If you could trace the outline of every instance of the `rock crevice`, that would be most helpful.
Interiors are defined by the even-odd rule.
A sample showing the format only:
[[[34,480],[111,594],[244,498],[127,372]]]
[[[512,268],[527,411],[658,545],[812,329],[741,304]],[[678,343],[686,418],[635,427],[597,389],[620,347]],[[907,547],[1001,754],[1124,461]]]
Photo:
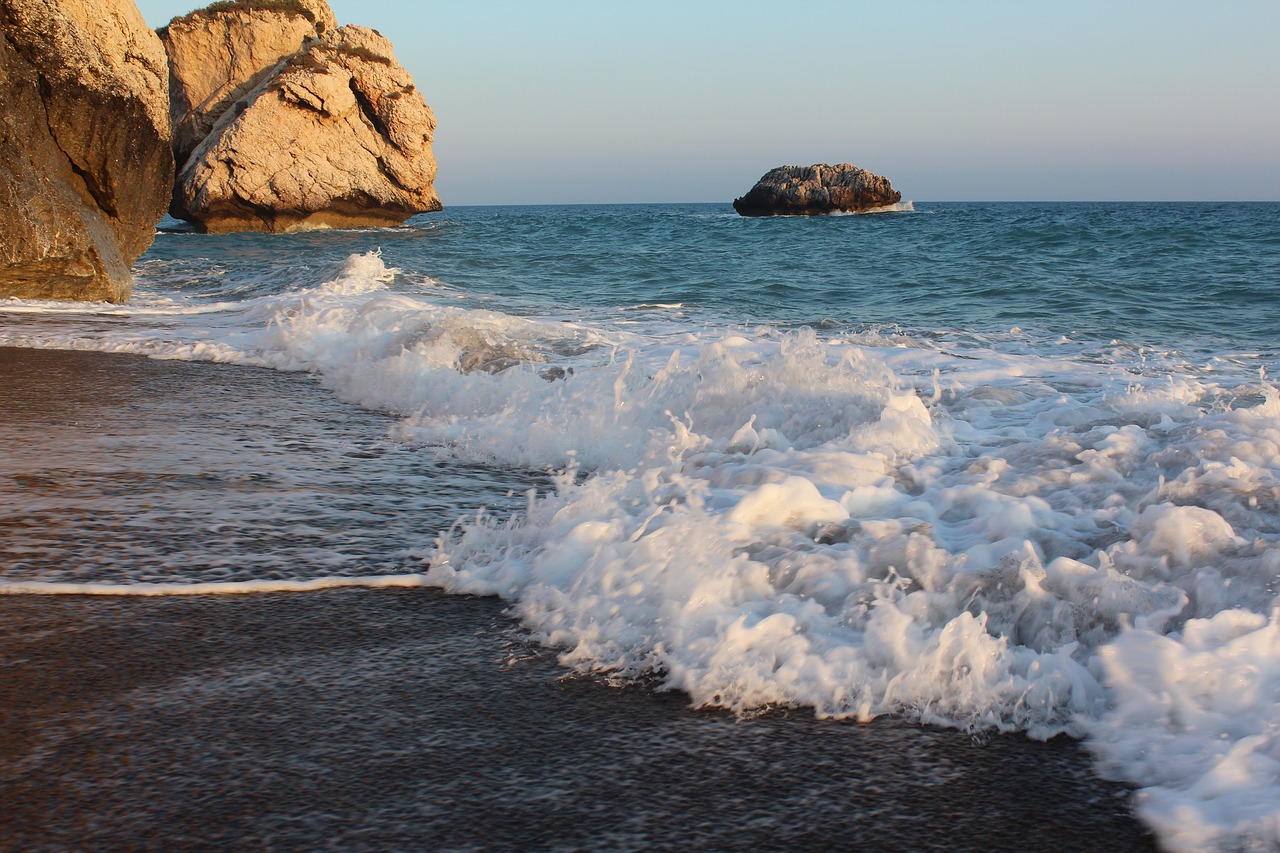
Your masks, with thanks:
[[[281,62],[296,53],[307,40],[338,26],[325,0],[243,0],[217,3],[178,18],[157,31],[168,55],[175,162],[180,168],[229,107],[271,74]]]
[[[0,207],[0,295],[36,298],[124,301],[130,292],[132,263],[152,242],[155,223],[163,212],[173,174],[168,112],[167,63],[162,47],[130,0],[0,0]]]
[[[215,5],[172,22],[164,33],[175,87],[188,93],[175,95],[174,121],[179,124],[191,110],[178,103],[209,102],[213,107],[189,121],[184,141],[199,128],[208,127],[190,150],[176,149],[179,164],[170,212],[206,231],[286,231],[317,227],[397,224],[411,215],[442,208],[432,184],[437,170],[431,149],[436,120],[406,70],[395,61],[390,42],[375,30],[353,25],[338,27],[323,0],[304,0],[316,19],[312,28],[297,28],[292,0],[242,0],[236,3]],[[202,69],[201,63],[225,61],[223,57],[209,57],[199,49],[213,32],[238,34],[237,39],[273,46],[231,69]],[[203,94],[211,89],[237,95],[231,99]],[[278,25],[277,33],[260,32]]]

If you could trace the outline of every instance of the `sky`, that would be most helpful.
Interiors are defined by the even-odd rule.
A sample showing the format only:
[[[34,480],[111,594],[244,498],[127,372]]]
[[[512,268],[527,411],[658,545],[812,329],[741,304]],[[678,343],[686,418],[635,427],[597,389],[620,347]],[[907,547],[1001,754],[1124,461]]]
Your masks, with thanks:
[[[848,162],[889,178],[906,200],[1280,200],[1280,0],[901,0],[877,2],[725,0],[329,0],[339,23],[373,26],[387,36],[436,115],[437,191],[447,205],[730,201],[774,166]],[[155,28],[197,7],[182,0],[138,0],[147,23]]]

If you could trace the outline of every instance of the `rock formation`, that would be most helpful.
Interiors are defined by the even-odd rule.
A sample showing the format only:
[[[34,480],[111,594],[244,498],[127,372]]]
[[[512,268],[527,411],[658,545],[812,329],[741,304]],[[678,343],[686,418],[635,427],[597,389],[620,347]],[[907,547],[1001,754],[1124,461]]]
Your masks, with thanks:
[[[889,180],[849,164],[830,165],[817,164],[809,167],[789,166],[778,167],[765,174],[745,196],[734,200],[733,207],[741,216],[810,215],[827,214],[835,212],[860,212],[899,203],[902,194],[894,190]]]
[[[157,32],[169,57],[171,110],[175,161],[180,168],[226,110],[273,71],[276,65],[299,51],[308,40],[338,27],[336,20],[325,0],[256,0],[252,2],[220,2],[175,19]]]
[[[125,301],[130,293],[132,262],[153,242],[155,225],[167,206],[174,168],[170,144],[167,65],[163,48],[131,0],[0,0],[0,297]]]
[[[413,214],[442,208],[432,185],[437,170],[431,147],[436,122],[408,72],[395,61],[390,42],[374,30],[352,25],[336,28],[324,0],[245,0],[220,3],[172,22],[164,35],[170,50],[174,87],[182,89],[182,104],[175,98],[174,113],[183,141],[209,131],[179,164],[170,213],[210,232],[251,230],[276,232],[317,228],[396,225]],[[211,53],[205,49],[229,37],[262,45],[261,51],[227,71],[228,51]],[[279,19],[281,32],[270,36],[258,32],[269,27],[271,14]],[[303,40],[298,48],[273,61],[297,40]],[[212,70],[197,67],[206,59],[220,67]]]

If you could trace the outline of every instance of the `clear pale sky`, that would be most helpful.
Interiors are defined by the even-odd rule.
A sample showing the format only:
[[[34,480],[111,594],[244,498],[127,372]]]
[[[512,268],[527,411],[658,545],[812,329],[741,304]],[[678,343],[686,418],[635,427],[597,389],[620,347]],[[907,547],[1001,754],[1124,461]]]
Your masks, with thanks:
[[[850,162],[887,177],[912,200],[1280,200],[1280,0],[1010,0],[855,2],[720,0],[559,0],[329,0],[339,22],[372,26],[386,35],[437,115],[438,191],[446,204],[730,201],[775,165]],[[139,0],[139,9],[153,28],[202,5],[175,0]]]

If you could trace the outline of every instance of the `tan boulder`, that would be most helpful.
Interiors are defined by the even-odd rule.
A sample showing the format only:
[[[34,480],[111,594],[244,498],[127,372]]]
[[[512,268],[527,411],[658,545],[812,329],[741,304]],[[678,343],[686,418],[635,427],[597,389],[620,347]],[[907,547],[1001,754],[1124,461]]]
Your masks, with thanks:
[[[300,50],[307,40],[337,27],[336,19],[325,0],[240,0],[216,3],[173,20],[158,32],[168,55],[175,160],[179,169],[230,105],[262,81],[281,62]]]
[[[150,244],[167,204],[173,173],[168,111],[167,64],[163,48],[131,0],[0,0],[0,297],[125,301],[130,293],[132,263]]]
[[[849,164],[817,164],[810,166],[781,166],[766,173],[746,195],[733,201],[733,207],[742,216],[816,215],[840,212],[862,212],[895,204],[901,201],[901,193],[895,190],[888,179]]]
[[[179,173],[171,213],[211,232],[250,230],[277,232],[322,227],[353,227],[397,224],[415,213],[442,209],[432,184],[437,170],[431,147],[436,121],[408,72],[395,61],[390,42],[374,30],[349,24],[314,39],[225,111],[203,143],[191,155]]]

